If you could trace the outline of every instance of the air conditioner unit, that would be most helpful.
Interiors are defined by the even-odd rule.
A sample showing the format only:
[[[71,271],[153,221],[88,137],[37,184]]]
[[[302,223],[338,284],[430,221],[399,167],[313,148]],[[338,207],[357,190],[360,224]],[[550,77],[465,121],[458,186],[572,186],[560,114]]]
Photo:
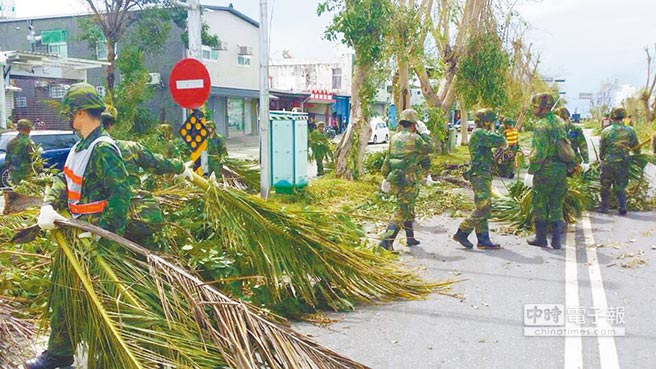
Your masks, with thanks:
[[[240,46],[239,48],[240,50],[239,55],[253,55],[253,48],[251,47],[244,46]]]
[[[160,85],[161,83],[161,74],[159,73],[149,73],[150,78],[149,79],[148,84],[151,85]]]
[[[218,50],[223,51],[227,51],[228,49],[228,43],[223,41],[220,41],[218,46]]]

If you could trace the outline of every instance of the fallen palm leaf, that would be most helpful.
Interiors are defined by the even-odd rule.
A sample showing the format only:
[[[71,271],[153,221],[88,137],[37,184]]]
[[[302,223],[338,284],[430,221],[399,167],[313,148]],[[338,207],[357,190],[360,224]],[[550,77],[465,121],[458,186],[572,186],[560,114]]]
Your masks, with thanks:
[[[92,260],[81,250],[74,250],[60,232],[54,232],[58,243],[62,247],[64,260],[75,269],[74,278],[68,281],[73,286],[81,284],[82,289],[69,289],[58,297],[73,304],[73,311],[90,313],[93,322],[86,329],[95,328],[92,332],[114,344],[98,347],[93,352],[94,363],[106,355],[108,361],[101,360],[105,368],[137,369],[147,362],[176,364],[185,363],[183,367],[206,368],[195,363],[193,348],[201,352],[214,348],[231,368],[367,368],[313,342],[306,337],[265,318],[266,314],[250,305],[230,299],[187,271],[142,247],[98,227],[77,221],[69,220],[57,223],[62,226],[84,230],[108,239],[145,259],[145,264],[132,259],[127,255],[116,256],[95,254],[108,260],[103,269],[116,267],[108,278],[93,278],[77,259]],[[187,349],[185,359],[166,351],[161,338],[154,332],[145,332],[146,328],[138,329],[132,325],[141,321],[155,323],[154,318],[147,316],[161,313],[168,327],[170,350],[178,352],[183,348]],[[130,297],[126,298],[122,288],[112,290],[102,286],[103,281],[115,281],[130,275],[119,283],[130,286]],[[182,332],[193,341],[186,344],[181,340]],[[60,267],[55,273],[72,276]],[[140,268],[146,268],[147,274],[139,274]],[[134,306],[137,302],[144,305],[146,309]],[[121,313],[122,308],[126,310],[128,319]],[[96,344],[102,344],[103,340],[95,339]],[[87,299],[80,299],[78,294],[83,294]],[[126,259],[121,264],[117,259]]]
[[[34,337],[35,329],[32,323],[26,320],[16,318],[18,312],[10,306],[0,300],[0,368],[8,368],[14,366],[19,362],[25,352],[26,344]]]

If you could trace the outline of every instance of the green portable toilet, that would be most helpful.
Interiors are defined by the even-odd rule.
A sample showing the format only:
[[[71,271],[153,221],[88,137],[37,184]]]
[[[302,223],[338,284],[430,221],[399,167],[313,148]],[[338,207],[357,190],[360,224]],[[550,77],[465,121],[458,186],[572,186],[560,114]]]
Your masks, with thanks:
[[[308,113],[281,111],[270,111],[270,118],[270,167],[270,183],[277,193],[291,194],[296,189],[304,188],[308,183]]]

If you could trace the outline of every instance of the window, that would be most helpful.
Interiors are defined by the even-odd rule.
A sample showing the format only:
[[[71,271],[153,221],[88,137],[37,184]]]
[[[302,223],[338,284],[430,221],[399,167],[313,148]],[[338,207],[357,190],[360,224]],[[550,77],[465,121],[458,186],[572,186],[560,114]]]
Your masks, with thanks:
[[[106,41],[102,40],[96,42],[96,54],[97,60],[101,60],[106,61],[108,57],[108,51]]]
[[[27,107],[27,101],[26,97],[21,97],[17,96],[15,99],[15,106],[18,108],[23,108]]]
[[[105,97],[106,93],[105,87],[103,86],[96,86],[96,90],[99,96],[101,97]]]
[[[341,89],[342,81],[342,69],[340,68],[333,68],[332,71],[332,89],[337,89],[337,90]]]
[[[238,65],[249,66],[251,65],[251,56],[245,55],[238,55]]]
[[[44,150],[52,150],[57,149],[68,148],[72,147],[76,144],[79,139],[75,134],[49,134],[47,135],[32,135],[31,137],[35,144],[37,144]]]
[[[202,48],[202,58],[205,60],[215,61],[218,60],[219,55],[218,51],[220,50],[218,49],[212,48],[208,46],[203,45]]]
[[[54,85],[50,87],[50,97],[56,99],[63,99],[64,96],[66,92],[70,86],[60,85]]]
[[[67,48],[67,44],[66,42],[62,42],[60,43],[48,44],[48,53],[52,55],[56,55],[62,57],[68,57]]]

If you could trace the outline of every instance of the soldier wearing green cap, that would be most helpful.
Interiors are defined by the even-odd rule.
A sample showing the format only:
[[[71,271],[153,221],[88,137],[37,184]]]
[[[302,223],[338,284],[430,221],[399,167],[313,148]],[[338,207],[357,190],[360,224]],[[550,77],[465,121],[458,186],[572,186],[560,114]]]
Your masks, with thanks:
[[[477,247],[481,249],[500,249],[500,245],[491,241],[489,237],[489,230],[488,221],[491,209],[491,191],[493,158],[492,149],[505,147],[508,143],[503,135],[493,132],[496,113],[490,109],[481,109],[475,113],[475,121],[476,127],[472,133],[469,144],[469,150],[471,157],[471,167],[466,174],[471,183],[474,194],[475,208],[468,218],[461,223],[453,239],[468,249],[473,248],[473,244],[468,240],[469,234],[475,229],[478,241]]]
[[[587,164],[589,163],[589,159],[587,142],[581,127],[572,124],[569,110],[564,107],[560,107],[553,112],[565,122],[565,130],[570,141],[573,149],[576,155],[576,160],[577,164],[583,163]]]
[[[630,152],[639,153],[641,151],[636,133],[633,128],[622,124],[622,120],[626,117],[626,112],[624,108],[618,107],[611,110],[610,117],[612,124],[601,132],[600,150],[601,170],[600,183],[601,181],[601,201],[599,209],[602,213],[607,212],[609,199],[611,190],[615,192],[619,203],[619,214],[624,216],[627,212],[627,202],[625,189],[628,184],[628,172],[630,156]]]
[[[387,154],[382,167],[382,173],[386,178],[383,184],[384,189],[389,186],[388,192],[395,194],[397,198],[397,206],[392,220],[389,224],[383,238],[379,244],[383,249],[392,250],[394,240],[398,234],[402,225],[405,230],[408,246],[413,246],[421,243],[415,238],[413,224],[416,215],[414,209],[416,199],[419,193],[419,184],[423,171],[419,163],[422,157],[432,152],[434,144],[429,132],[424,124],[421,131],[417,130],[418,113],[411,109],[406,109],[400,115],[400,123],[402,129],[391,137]]]
[[[33,167],[34,144],[29,136],[33,126],[31,121],[27,119],[20,119],[17,124],[18,133],[16,137],[11,140],[7,145],[5,163],[9,169],[10,179],[13,184],[17,184],[26,179],[34,172]]]
[[[561,249],[561,236],[564,229],[563,204],[567,188],[566,180],[567,174],[567,164],[560,159],[556,145],[559,140],[567,137],[564,124],[553,112],[555,101],[553,96],[548,93],[540,93],[533,96],[531,101],[533,113],[538,119],[533,133],[532,148],[528,173],[533,175],[532,183],[533,189],[533,214],[536,236],[528,240],[529,245],[544,247],[548,246],[547,235],[547,228],[550,224],[552,231],[552,240],[551,244],[554,249]]]
[[[216,124],[212,121],[207,121],[206,126],[208,130],[207,144],[208,164],[208,175],[214,174],[215,176],[220,178],[222,175],[223,162],[228,156],[227,146],[224,138],[220,133],[216,132]]]
[[[71,86],[64,97],[63,103],[72,128],[79,132],[82,138],[70,151],[62,175],[55,179],[45,198],[45,204],[42,208],[38,220],[38,225],[43,229],[48,230],[56,228],[55,222],[64,218],[53,209],[68,210],[73,218],[84,220],[120,235],[124,234],[131,194],[127,173],[117,145],[102,127],[101,118],[105,105],[98,95],[94,86],[86,83],[78,83]],[[25,369],[52,369],[69,366],[73,363],[75,350],[77,346],[76,338],[70,336],[68,326],[76,322],[66,320],[66,306],[62,306],[57,296],[76,286],[59,286],[53,283],[51,288],[49,305],[52,310],[51,325],[51,332],[47,350],[36,358],[25,362]],[[65,268],[63,264],[54,264],[53,268]],[[99,242],[99,248],[105,248],[107,243]]]

